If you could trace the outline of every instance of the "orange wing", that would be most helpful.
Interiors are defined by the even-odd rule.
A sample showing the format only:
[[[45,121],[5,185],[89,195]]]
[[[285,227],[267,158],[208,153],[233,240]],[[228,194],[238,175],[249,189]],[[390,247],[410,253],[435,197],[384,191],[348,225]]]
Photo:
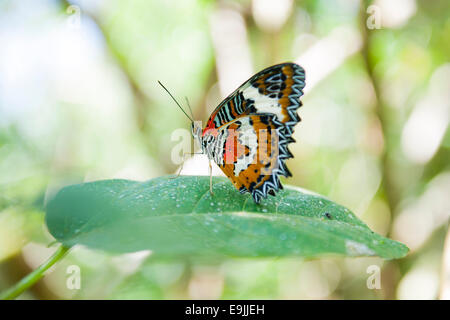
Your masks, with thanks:
[[[217,137],[217,148],[214,160],[241,193],[250,192],[257,203],[260,201],[261,197],[267,198],[267,194],[275,195],[275,192],[282,188],[279,178],[279,175],[291,176],[285,165],[284,161],[292,156],[287,148],[288,141],[282,132],[285,127],[283,123],[279,122],[274,114],[263,114],[261,115],[252,115],[241,117],[230,123],[220,128]]]
[[[303,94],[303,89],[305,85],[305,76],[304,69],[299,65],[292,63],[284,63],[266,68],[249,79],[225,99],[213,112],[210,117],[204,130],[205,133],[208,129],[217,129],[239,117],[251,114],[261,114],[272,113],[276,115],[279,121],[285,124],[286,130],[289,134],[292,134],[294,125],[301,120],[295,111],[302,105],[299,99]]]
[[[206,135],[214,135],[208,149],[216,162],[241,193],[250,192],[257,203],[268,194],[273,195],[282,187],[279,176],[283,175],[287,177],[292,176],[285,164],[285,160],[293,157],[287,147],[289,143],[294,142],[292,135],[295,126],[300,120],[296,110],[302,105],[300,100],[305,84],[305,74],[302,67],[293,63],[283,63],[265,69],[250,78],[223,101],[212,113],[202,135],[203,141],[207,141]]]

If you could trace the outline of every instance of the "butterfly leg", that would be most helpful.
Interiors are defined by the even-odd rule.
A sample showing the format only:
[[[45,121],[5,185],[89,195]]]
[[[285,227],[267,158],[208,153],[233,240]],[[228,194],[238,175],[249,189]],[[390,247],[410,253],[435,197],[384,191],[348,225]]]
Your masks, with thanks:
[[[189,155],[196,154],[194,153],[184,153],[183,156],[183,161],[182,161],[180,169],[177,175],[173,177],[168,178],[171,179],[175,179],[179,177],[182,171],[185,161],[185,156],[189,154]]]
[[[171,179],[175,179],[179,177],[181,173],[186,159],[185,158],[186,155],[203,154],[198,152],[190,153],[192,152],[187,152],[183,154],[183,161],[182,161],[180,169],[177,175],[173,177],[168,178]]]
[[[212,169],[211,160],[209,160],[209,166],[210,182],[210,194],[213,195],[214,195],[212,185]]]

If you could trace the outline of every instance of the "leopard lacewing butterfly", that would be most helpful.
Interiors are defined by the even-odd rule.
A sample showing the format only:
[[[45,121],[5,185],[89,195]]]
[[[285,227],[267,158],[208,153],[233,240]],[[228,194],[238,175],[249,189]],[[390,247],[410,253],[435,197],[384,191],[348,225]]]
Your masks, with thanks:
[[[250,193],[257,204],[268,195],[275,196],[276,192],[283,188],[280,181],[280,176],[288,177],[292,175],[286,166],[285,161],[293,156],[288,149],[288,145],[295,141],[292,137],[295,125],[301,120],[296,111],[302,104],[300,100],[305,84],[305,73],[302,67],[294,63],[284,63],[269,67],[259,72],[246,81],[218,105],[209,118],[204,129],[198,126],[176,102],[186,115],[192,122],[192,134],[201,147],[203,153],[216,163],[241,193]]]

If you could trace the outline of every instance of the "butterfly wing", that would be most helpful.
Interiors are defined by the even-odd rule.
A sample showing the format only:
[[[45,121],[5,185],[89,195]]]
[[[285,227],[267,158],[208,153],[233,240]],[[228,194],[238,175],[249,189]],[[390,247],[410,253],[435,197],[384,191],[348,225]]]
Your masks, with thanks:
[[[215,161],[241,193],[250,192],[257,203],[268,194],[274,195],[282,186],[279,179],[279,175],[292,176],[285,164],[286,159],[293,158],[287,146],[295,140],[291,137],[295,126],[300,120],[296,110],[302,105],[299,99],[303,94],[303,89],[305,85],[305,75],[302,67],[293,63],[284,63],[267,68],[256,74],[239,87],[218,106],[211,115],[203,132],[204,137],[209,132],[214,132],[214,140],[209,146]]]
[[[289,172],[286,167],[284,161],[291,156],[287,148],[288,141],[282,132],[285,125],[280,122],[274,114],[261,114],[244,116],[234,120],[218,129],[216,137],[213,142],[214,150],[213,152],[214,160],[241,193],[251,192],[255,202],[259,204],[261,197],[267,198],[267,194],[275,195],[275,192],[282,188],[279,178],[279,174],[287,176]]]
[[[294,125],[301,120],[295,111],[302,105],[299,99],[303,94],[303,89],[305,85],[305,74],[302,67],[294,63],[282,63],[284,64],[275,65],[265,69],[255,75],[245,82],[222,102],[213,112],[208,120],[205,130],[210,129],[217,129],[239,117],[251,114],[262,114],[271,113],[276,115],[279,121],[285,125],[285,130],[287,134],[292,135]]]

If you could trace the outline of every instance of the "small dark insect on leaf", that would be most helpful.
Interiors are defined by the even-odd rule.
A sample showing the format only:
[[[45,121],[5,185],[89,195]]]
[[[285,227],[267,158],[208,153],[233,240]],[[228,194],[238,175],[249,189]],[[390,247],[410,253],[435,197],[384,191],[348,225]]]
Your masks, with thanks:
[[[326,212],[323,214],[327,217],[325,218],[332,219],[332,217],[330,213],[328,212]]]

